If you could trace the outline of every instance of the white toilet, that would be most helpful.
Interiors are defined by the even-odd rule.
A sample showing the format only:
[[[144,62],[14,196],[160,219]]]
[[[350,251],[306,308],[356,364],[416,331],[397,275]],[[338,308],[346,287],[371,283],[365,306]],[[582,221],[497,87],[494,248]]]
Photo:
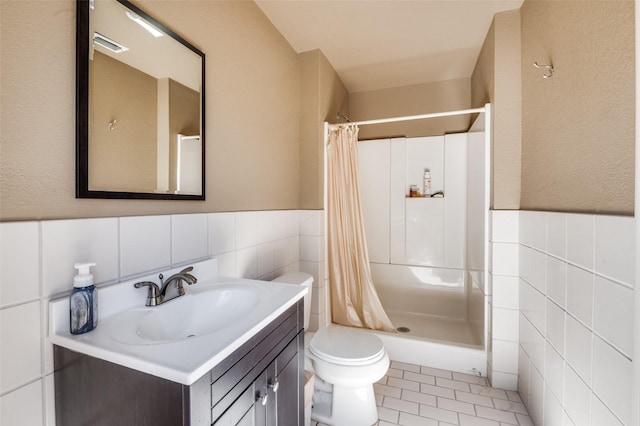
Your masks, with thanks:
[[[390,362],[381,340],[374,334],[356,328],[339,326],[328,326],[315,333],[305,333],[305,368],[312,368],[316,376],[311,417],[318,422],[336,426],[370,426],[378,422],[378,415],[373,387],[373,383],[379,380],[386,374]],[[306,331],[308,325],[313,277],[307,273],[298,272],[284,274],[273,281],[309,286],[309,291],[304,301],[304,326]]]

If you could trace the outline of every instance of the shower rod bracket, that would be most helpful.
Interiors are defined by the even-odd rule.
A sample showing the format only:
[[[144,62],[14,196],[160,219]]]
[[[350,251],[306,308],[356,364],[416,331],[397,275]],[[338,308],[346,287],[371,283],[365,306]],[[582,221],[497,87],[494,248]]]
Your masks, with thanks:
[[[353,122],[350,118],[345,115],[339,113],[338,115],[337,113],[336,119],[342,119],[349,123],[353,123]]]

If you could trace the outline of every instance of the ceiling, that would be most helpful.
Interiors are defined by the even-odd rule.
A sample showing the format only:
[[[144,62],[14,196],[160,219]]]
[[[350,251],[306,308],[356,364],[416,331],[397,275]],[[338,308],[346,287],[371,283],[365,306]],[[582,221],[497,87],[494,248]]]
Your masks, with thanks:
[[[469,77],[472,73],[484,40],[495,13],[521,7],[522,0],[274,0],[254,0],[297,53],[320,49],[335,69],[350,93]]]

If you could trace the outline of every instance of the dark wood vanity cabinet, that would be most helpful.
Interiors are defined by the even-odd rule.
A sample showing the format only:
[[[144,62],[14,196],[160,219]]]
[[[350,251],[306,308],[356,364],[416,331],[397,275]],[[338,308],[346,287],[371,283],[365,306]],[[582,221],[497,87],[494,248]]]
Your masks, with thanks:
[[[187,386],[78,353],[54,345],[56,416],[57,426],[76,425],[153,426],[208,425],[302,426],[304,422],[303,368],[304,364],[303,311],[302,301],[299,301],[193,384]]]

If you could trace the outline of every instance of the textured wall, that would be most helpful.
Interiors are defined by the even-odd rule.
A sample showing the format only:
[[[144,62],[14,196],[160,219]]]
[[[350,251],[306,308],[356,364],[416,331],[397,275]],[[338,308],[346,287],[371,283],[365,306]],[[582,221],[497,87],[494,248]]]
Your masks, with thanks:
[[[528,1],[521,7],[522,19],[522,209],[625,214],[634,214],[634,156],[635,118],[634,3],[630,1]],[[531,66],[534,61],[554,64],[556,72],[553,78],[542,79],[542,71]]]
[[[1,1],[1,97],[0,220],[67,218],[245,210],[298,208],[299,162],[298,133],[299,88],[297,55],[254,3],[245,1],[163,1],[143,0],[135,3],[206,53],[206,139],[207,185],[206,202],[82,200],[75,199],[75,0],[49,2],[21,2]],[[38,31],[33,31],[33,22],[38,22]]]
[[[153,192],[156,188],[157,147],[157,79],[108,56],[96,51],[89,66],[90,82],[89,98],[103,100],[89,110],[89,135],[91,142],[89,153],[89,187],[93,190],[130,191],[134,192],[139,191]],[[113,120],[118,120],[111,130],[108,125]]]
[[[300,68],[300,189],[299,203],[301,209],[322,209],[324,202],[324,120],[334,124],[338,113],[349,115],[349,95],[334,69],[319,49],[299,54]]]
[[[491,176],[492,184],[491,205],[493,209],[518,209],[520,200],[521,99],[520,74],[520,10],[513,10],[496,14],[486,37],[472,76],[472,107],[479,107],[488,102],[492,102],[492,140],[491,155],[492,161]]]
[[[471,83],[469,78],[459,79],[364,92],[353,93],[350,97],[350,118],[355,121],[432,113],[468,109],[471,104]],[[373,125],[362,126],[359,133],[359,139],[376,139],[397,136],[411,137],[441,135],[446,133],[464,132],[470,127],[470,116],[457,116],[453,117],[411,121]]]

